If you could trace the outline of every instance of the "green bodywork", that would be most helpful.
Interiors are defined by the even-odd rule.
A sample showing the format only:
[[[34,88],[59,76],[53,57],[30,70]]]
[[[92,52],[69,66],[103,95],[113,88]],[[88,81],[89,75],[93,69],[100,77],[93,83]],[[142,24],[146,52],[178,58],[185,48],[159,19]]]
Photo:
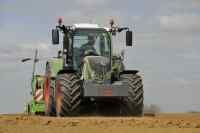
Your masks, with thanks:
[[[44,101],[38,102],[36,102],[33,98],[32,101],[27,104],[26,107],[26,112],[32,114],[40,114],[44,113],[45,109],[45,105]]]
[[[53,59],[49,59],[47,62],[47,64],[48,64],[50,68],[49,67],[51,75],[52,78],[57,76],[57,73],[61,70],[63,69],[63,59],[61,58],[51,58]]]
[[[32,80],[32,90],[31,95],[32,93],[32,98],[30,102],[26,105],[26,112],[32,114],[37,114],[44,113],[45,108],[44,99],[44,97],[42,100],[38,101],[35,100],[35,95],[36,89],[42,89],[44,92],[44,76],[40,75],[34,75],[33,79]]]
[[[101,81],[105,81],[110,80],[111,76],[110,61],[106,57],[98,56],[88,56],[84,58],[84,62],[82,70],[82,76],[81,78],[85,80],[94,80],[99,82]]]
[[[119,55],[114,55],[112,58],[112,75],[116,76],[114,77],[116,78],[120,78],[118,77],[120,73],[120,72],[124,71],[124,66],[122,57]]]

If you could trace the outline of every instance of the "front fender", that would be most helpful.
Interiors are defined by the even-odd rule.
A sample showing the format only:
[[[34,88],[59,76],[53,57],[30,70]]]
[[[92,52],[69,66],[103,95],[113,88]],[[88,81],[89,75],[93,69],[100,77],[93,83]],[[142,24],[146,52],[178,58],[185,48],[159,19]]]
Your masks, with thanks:
[[[119,75],[124,74],[136,74],[140,71],[136,70],[125,70],[119,73],[121,74]]]

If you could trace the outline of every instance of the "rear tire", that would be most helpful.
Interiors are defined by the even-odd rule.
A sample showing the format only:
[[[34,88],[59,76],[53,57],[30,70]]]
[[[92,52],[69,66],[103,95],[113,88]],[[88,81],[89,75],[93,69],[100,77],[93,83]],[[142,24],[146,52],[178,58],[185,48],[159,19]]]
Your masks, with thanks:
[[[51,79],[50,80],[48,79],[50,81],[46,81],[46,86],[44,86],[49,88],[45,88],[45,115],[50,116],[55,116],[56,112],[55,111],[55,102],[54,98],[55,84],[55,80]]]
[[[79,115],[80,111],[81,97],[82,93],[81,88],[81,80],[74,74],[59,74],[56,79],[56,115],[59,116],[72,116]]]
[[[121,80],[126,81],[128,82],[129,86],[129,93],[128,97],[123,98],[122,100],[121,111],[122,109],[122,114],[128,116],[143,116],[143,85],[141,76],[140,76],[136,74],[124,74],[120,76]]]

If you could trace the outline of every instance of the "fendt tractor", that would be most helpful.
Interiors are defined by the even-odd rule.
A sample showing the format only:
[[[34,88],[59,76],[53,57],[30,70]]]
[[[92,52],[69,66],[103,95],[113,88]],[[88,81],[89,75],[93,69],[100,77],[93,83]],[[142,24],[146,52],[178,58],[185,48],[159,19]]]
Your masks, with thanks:
[[[121,32],[126,31],[126,46],[132,46],[132,40],[133,32],[127,27],[119,27],[115,25],[113,19],[110,23],[109,28],[101,27],[96,24],[75,24],[71,26],[63,25],[63,20],[59,18],[57,27],[52,30],[52,43],[55,45],[59,44],[59,33],[63,33],[63,43],[62,50],[58,52],[58,57],[49,59],[46,64],[44,90],[45,111],[45,115],[54,116],[73,116],[80,115],[82,112],[92,110],[92,107],[99,110],[104,110],[107,102],[109,106],[116,104],[115,112],[116,111],[123,115],[138,116],[143,116],[143,89],[142,78],[138,74],[138,70],[126,70],[121,56],[115,56],[113,53],[113,48],[115,45],[112,41],[112,37]]]

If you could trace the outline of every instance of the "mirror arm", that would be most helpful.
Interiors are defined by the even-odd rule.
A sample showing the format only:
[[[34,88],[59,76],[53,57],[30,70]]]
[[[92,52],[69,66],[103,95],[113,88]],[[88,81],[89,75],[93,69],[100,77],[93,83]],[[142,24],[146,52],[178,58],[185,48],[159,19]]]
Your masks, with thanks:
[[[122,27],[117,29],[118,31],[119,32],[123,32],[121,31],[128,30],[129,32],[129,28],[127,27]]]
[[[113,27],[108,31],[111,33],[113,33],[111,34],[115,36],[118,31],[119,33],[125,30],[128,30],[129,32],[129,27]]]
[[[56,26],[56,29],[58,29],[64,32],[65,33],[66,33],[72,30],[72,26],[58,25],[60,26]]]

